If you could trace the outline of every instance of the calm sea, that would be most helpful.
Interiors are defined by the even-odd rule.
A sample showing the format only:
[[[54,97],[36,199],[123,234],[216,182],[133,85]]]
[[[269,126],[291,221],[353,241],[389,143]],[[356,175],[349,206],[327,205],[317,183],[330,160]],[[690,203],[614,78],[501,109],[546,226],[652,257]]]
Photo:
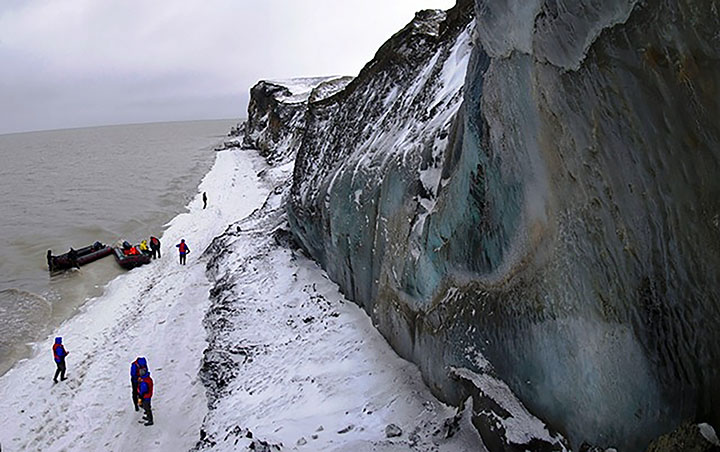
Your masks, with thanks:
[[[53,275],[48,274],[45,256],[49,248],[55,255],[99,241],[109,244],[126,239],[134,243],[151,235],[160,236],[166,223],[179,213],[195,194],[200,181],[215,160],[214,148],[238,121],[219,120],[127,125],[0,135],[0,309],[0,375],[29,351],[27,343],[41,338],[70,316],[89,298],[100,295],[105,284],[122,272],[111,256],[75,270]]]

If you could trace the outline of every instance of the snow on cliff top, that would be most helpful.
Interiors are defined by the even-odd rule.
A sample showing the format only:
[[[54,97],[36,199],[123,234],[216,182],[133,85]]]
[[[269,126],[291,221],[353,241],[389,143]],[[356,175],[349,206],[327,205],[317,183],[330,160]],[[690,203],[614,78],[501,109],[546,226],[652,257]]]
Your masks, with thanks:
[[[294,103],[307,102],[315,89],[318,88],[324,93],[323,98],[333,94],[346,86],[352,79],[352,77],[340,76],[327,76],[325,77],[314,77],[268,80],[264,80],[265,83],[283,87],[287,89],[290,94],[280,94],[275,97],[280,101],[290,103]],[[313,101],[319,100],[317,92],[313,97]]]

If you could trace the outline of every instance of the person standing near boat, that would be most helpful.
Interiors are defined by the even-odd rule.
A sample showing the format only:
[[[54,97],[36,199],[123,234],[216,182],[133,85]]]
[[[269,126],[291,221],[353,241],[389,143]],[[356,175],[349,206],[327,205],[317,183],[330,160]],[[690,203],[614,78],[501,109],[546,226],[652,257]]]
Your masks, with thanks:
[[[58,376],[60,376],[62,381],[66,380],[65,374],[66,368],[65,358],[69,353],[65,349],[62,343],[62,337],[55,337],[55,343],[52,348],[53,352],[53,356],[57,367],[53,380],[54,383],[57,383]]]
[[[207,205],[207,200],[208,200],[206,192],[203,192],[203,202],[204,204],[203,209],[206,209]]]
[[[46,258],[47,256],[47,262],[49,271],[52,272],[53,270],[53,259],[52,252],[53,251],[49,250],[47,252]]]
[[[79,268],[79,265],[77,261],[78,255],[77,251],[75,250],[71,247],[68,253],[68,258],[70,262],[72,267],[74,267]]]
[[[135,410],[135,411],[139,411],[140,404],[138,403],[139,399],[138,387],[140,379],[140,371],[143,369],[147,371],[148,369],[147,362],[144,357],[138,357],[131,365],[130,373],[130,377],[132,392],[132,398]]]
[[[153,395],[154,383],[147,368],[139,368],[138,371],[139,375],[138,382],[138,402],[144,410],[144,418],[146,421],[144,425],[149,426],[153,425],[153,416],[151,406],[151,399]]]
[[[152,254],[152,258],[155,259],[157,254],[157,258],[161,258],[160,243],[159,239],[151,235],[150,240],[150,247]]]
[[[180,264],[182,265],[186,265],[186,255],[189,254],[190,250],[186,243],[185,244],[185,239],[181,239],[181,242],[175,246],[179,249],[179,254]]]

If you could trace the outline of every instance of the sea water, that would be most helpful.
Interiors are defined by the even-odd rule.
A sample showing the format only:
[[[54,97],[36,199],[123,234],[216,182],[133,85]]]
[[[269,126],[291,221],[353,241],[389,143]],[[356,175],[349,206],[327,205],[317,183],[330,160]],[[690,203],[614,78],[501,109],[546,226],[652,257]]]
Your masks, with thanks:
[[[87,299],[100,295],[106,283],[123,272],[110,256],[75,270],[49,274],[46,262],[46,252],[51,249],[54,255],[65,253],[70,247],[79,248],[99,241],[110,245],[125,239],[135,244],[151,235],[160,236],[166,223],[183,210],[197,190],[197,185],[215,160],[214,150],[237,120],[216,120],[111,126],[0,135],[0,289],[0,375],[29,352],[28,343],[46,336],[52,329],[71,316]],[[171,245],[163,243],[163,253]],[[214,194],[208,193],[210,204]]]

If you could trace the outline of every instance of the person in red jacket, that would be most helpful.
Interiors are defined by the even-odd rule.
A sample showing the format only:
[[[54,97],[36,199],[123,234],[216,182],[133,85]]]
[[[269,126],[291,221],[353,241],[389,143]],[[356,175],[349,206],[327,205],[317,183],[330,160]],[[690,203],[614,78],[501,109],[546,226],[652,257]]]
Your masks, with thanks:
[[[179,254],[180,262],[181,266],[186,264],[186,255],[190,252],[189,248],[186,244],[184,239],[181,239],[181,242],[175,246],[179,249]]]
[[[154,424],[151,406],[151,399],[153,395],[154,384],[152,379],[150,376],[150,371],[144,368],[140,368],[138,372],[140,376],[138,380],[138,402],[143,408],[145,412],[144,419],[146,420],[145,425],[149,426]]]
[[[149,245],[150,243],[150,248],[152,253],[152,257],[154,260],[157,256],[157,258],[161,258],[160,242],[158,238],[152,236],[151,235]]]
[[[62,337],[55,337],[55,343],[52,348],[54,360],[56,363],[57,368],[53,379],[54,383],[57,383],[57,379],[60,374],[60,376],[62,381],[66,380],[65,374],[66,368],[65,358],[69,353],[65,349],[62,343]]]

